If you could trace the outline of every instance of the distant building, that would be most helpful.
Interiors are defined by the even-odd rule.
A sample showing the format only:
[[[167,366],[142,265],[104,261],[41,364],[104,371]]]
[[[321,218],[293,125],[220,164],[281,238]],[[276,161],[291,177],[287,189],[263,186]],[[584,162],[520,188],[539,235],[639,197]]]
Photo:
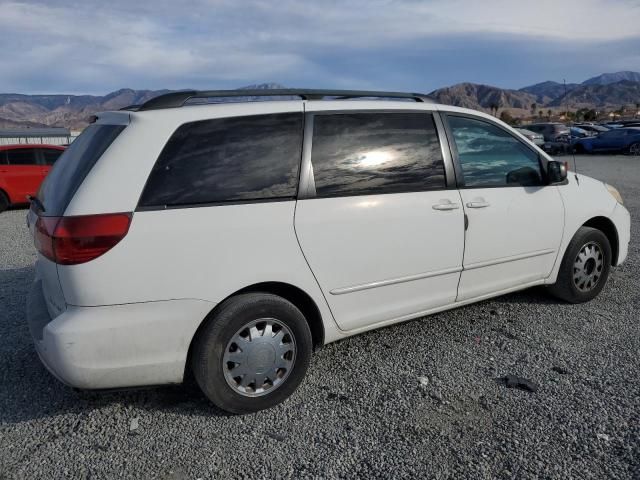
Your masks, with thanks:
[[[77,135],[77,131],[72,133],[68,128],[55,128],[35,128],[13,129],[0,129],[0,145],[17,144],[39,144],[66,145],[70,144]]]

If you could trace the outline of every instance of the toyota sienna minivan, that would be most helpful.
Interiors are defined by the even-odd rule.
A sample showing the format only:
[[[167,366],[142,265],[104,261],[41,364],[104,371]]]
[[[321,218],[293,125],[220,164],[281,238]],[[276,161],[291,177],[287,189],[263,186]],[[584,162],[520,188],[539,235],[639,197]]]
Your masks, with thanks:
[[[276,405],[291,395],[304,377],[314,348],[352,335],[538,285],[546,285],[550,293],[570,303],[591,301],[604,287],[611,268],[626,260],[631,219],[616,188],[565,168],[503,122],[478,111],[435,104],[419,94],[313,90],[173,92],[120,111],[101,113],[62,155],[33,200],[27,219],[38,254],[37,273],[28,301],[28,322],[40,359],[63,383],[86,390],[180,383],[190,371],[205,394],[216,406],[233,413],[250,412]],[[227,101],[239,96],[278,96],[270,101]]]

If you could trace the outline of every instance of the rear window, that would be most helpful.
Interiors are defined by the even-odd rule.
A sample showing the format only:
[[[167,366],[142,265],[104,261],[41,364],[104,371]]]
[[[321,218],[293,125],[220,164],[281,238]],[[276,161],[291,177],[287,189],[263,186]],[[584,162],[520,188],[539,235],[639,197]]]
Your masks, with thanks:
[[[58,159],[43,183],[38,194],[39,199],[45,207],[44,216],[62,216],[76,191],[94,165],[125,127],[124,125],[93,124],[87,127],[73,142]]]
[[[156,207],[200,205],[233,202],[261,201],[294,198],[296,194],[302,145],[303,119],[301,112],[215,119],[188,123],[179,127],[163,149],[150,175],[139,203],[140,207]]]

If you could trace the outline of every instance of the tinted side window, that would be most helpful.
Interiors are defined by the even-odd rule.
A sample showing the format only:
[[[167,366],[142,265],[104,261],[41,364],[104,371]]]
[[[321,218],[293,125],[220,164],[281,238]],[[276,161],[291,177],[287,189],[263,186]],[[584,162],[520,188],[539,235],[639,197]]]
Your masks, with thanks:
[[[38,197],[45,206],[45,215],[52,216],[58,216],[62,215],[79,187],[101,156],[124,129],[124,125],[90,124],[70,145],[55,164],[42,184],[38,193]]]
[[[424,113],[344,113],[346,114],[315,115],[314,122],[312,152],[312,160],[317,197],[325,197],[410,192],[445,188],[444,165],[432,115]]]
[[[150,175],[140,201],[140,206],[164,206],[287,198],[292,198],[296,195],[302,144],[303,117],[301,112],[207,120],[184,124],[173,134],[161,153]]]
[[[468,187],[532,186],[543,184],[543,179],[537,154],[503,129],[484,121],[463,117],[449,116],[448,120],[452,131],[464,179],[464,185]]]
[[[11,165],[34,165],[37,163],[36,160],[35,150],[31,148],[23,148],[19,149],[9,150],[7,152],[8,163]]]
[[[45,165],[53,165],[63,152],[62,150],[52,149],[42,149],[41,151],[44,161]]]

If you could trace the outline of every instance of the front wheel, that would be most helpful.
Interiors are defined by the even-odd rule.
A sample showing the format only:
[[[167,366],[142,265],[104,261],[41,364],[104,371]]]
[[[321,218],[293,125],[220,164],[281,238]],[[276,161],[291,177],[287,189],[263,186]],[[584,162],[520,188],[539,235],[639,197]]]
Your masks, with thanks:
[[[640,142],[638,142],[631,144],[629,147],[629,154],[632,155],[636,156],[640,156]]]
[[[588,227],[581,227],[570,242],[563,258],[556,282],[548,288],[550,293],[559,298],[571,303],[580,303],[589,301],[596,297],[604,287],[609,274],[612,256],[610,243],[604,233],[599,230]]]
[[[303,380],[309,364],[313,345],[308,323],[298,308],[286,300],[275,295],[263,293],[249,293],[232,297],[221,305],[199,333],[194,345],[192,364],[195,379],[206,396],[217,406],[226,411],[237,414],[254,412],[274,406],[288,398]]]

